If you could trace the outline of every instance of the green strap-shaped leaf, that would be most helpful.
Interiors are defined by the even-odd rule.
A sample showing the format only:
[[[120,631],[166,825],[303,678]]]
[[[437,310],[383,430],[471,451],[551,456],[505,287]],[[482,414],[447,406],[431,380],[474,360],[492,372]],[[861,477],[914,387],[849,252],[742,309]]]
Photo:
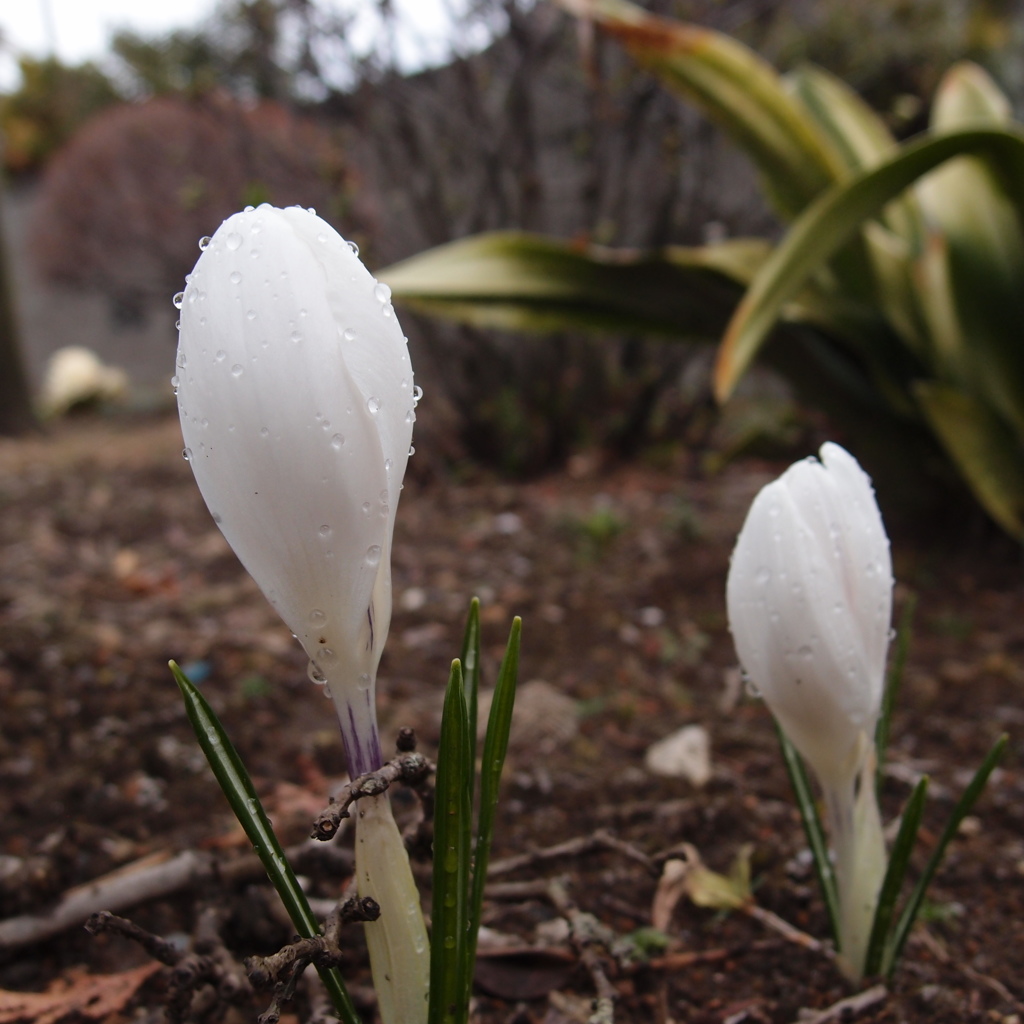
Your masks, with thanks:
[[[928,887],[944,856],[946,848],[980,795],[990,775],[1001,759],[1008,745],[1008,737],[1005,733],[996,742],[955,806],[937,843],[934,850],[910,896],[897,925],[891,936],[881,968],[883,974],[890,977],[899,958],[912,926],[916,918]]]
[[[832,934],[837,946],[840,940],[840,914],[837,882],[824,830],[803,760],[780,726],[775,722],[784,761],[794,792],[824,900]]]
[[[184,699],[186,711],[200,745],[222,790],[279,895],[298,934],[306,939],[321,934],[319,925],[295,876],[258,797],[245,767],[212,708],[175,662],[170,661],[170,668]],[[344,1024],[362,1024],[349,997],[340,974],[335,968],[317,969]]]
[[[466,983],[471,984],[485,886],[494,832],[500,781],[507,751],[517,684],[521,633],[521,619],[517,616],[513,621],[492,700],[481,760],[481,791],[471,895],[468,947],[469,976]]]
[[[905,806],[897,836],[890,854],[888,865],[879,895],[865,959],[864,974],[869,977],[876,975],[881,971],[890,937],[891,926],[895,908],[922,819],[928,787],[928,776],[919,780]]]
[[[472,817],[467,781],[474,769],[469,757],[469,725],[461,665],[457,659],[452,664],[444,702],[436,775],[431,918],[431,952],[428,1024],[464,1024],[468,1017],[468,992],[466,956],[469,918],[468,903],[470,872]]]
[[[715,378],[716,395],[723,401],[753,360],[779,316],[783,306],[797,294],[808,278],[858,232],[858,228],[913,182],[948,159],[967,153],[989,158],[1019,210],[1024,208],[1024,136],[1016,131],[997,129],[972,129],[923,139],[908,145],[889,160],[826,191],[802,214],[760,271],[733,318],[718,353]]]
[[[522,232],[492,232],[439,246],[377,272],[378,278],[391,287],[394,298],[413,309],[480,326],[539,331],[575,328],[660,334],[698,339],[718,338],[745,287],[772,249],[767,241],[739,239],[708,247],[671,247],[654,251],[618,250],[574,244]]]
[[[760,169],[770,194],[782,214],[792,216],[844,173],[843,161],[797,98],[791,94],[774,68],[743,44],[730,37],[707,28],[654,16],[626,0],[557,0],[562,6],[584,19],[592,20],[605,32],[617,39],[638,63],[655,73],[665,84],[684,95],[724,127]]]
[[[471,808],[475,798],[475,772],[479,690],[480,680],[480,601],[475,596],[471,601],[463,638],[460,659],[462,667],[464,691],[467,709],[469,752],[470,764],[473,768],[469,780],[469,797]]]
[[[886,677],[886,681],[878,723],[875,732],[876,762],[876,791],[879,789],[884,772],[893,711],[904,679],[904,671],[909,650],[912,623],[917,604],[917,595],[912,593],[907,597],[896,633],[894,648]]]
[[[923,381],[916,384],[914,392],[928,422],[979,501],[993,519],[1013,538],[1024,540],[1024,439],[1017,437],[980,402],[949,385]]]

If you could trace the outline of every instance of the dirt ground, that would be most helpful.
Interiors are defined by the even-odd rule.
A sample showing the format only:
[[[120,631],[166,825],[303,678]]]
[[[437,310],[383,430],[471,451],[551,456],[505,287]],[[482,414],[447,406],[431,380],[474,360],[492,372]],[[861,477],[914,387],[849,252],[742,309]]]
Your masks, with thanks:
[[[498,873],[486,910],[489,952],[481,961],[477,1008],[481,1022],[554,1024],[587,1020],[594,985],[544,888],[550,878],[613,933],[642,946],[664,853],[690,842],[712,868],[725,872],[743,844],[751,844],[756,903],[812,937],[826,938],[826,921],[767,711],[742,691],[724,616],[724,581],[731,545],[751,497],[782,466],[744,463],[708,480],[670,464],[609,467],[581,456],[564,473],[520,485],[413,470],[401,501],[394,554],[395,612],[378,690],[383,736],[413,725],[427,754],[435,750],[442,690],[471,595],[483,599],[486,672],[492,680],[512,614],[523,616],[522,692],[494,855],[497,860],[580,838],[576,851]],[[197,748],[166,664],[176,658],[202,685],[243,755],[286,843],[299,845],[345,768],[331,707],[307,680],[305,657],[221,539],[190,476],[175,418],[68,421],[43,438],[0,442],[0,920],[0,1020],[162,1020],[169,974],[125,938],[87,935],[78,920],[54,936],[26,944],[9,940],[9,921],[50,914],[61,895],[120,868],[145,868],[189,850],[215,864],[172,893],[122,910],[146,929],[184,943],[204,905],[221,909],[226,944],[237,956],[269,952],[290,939]],[[665,945],[647,944],[648,962],[598,952],[617,994],[616,1021],[786,1024],[804,1019],[909,1022],[1020,1021],[1024,1015],[1024,729],[1024,577],[1020,550],[995,536],[924,538],[911,528],[893,536],[898,610],[912,591],[920,602],[883,796],[886,818],[894,818],[919,774],[930,774],[934,785],[913,867],[922,866],[956,796],[999,732],[1011,733],[1010,753],[952,846],[889,991],[827,1016],[808,1016],[854,994],[828,957],[748,915],[677,905]],[[711,777],[703,787],[649,773],[643,756],[651,744],[688,723],[704,726],[711,739]],[[345,880],[321,861],[303,867],[313,897],[336,898]],[[346,974],[361,1004],[369,982],[357,928]],[[226,1019],[252,1022],[268,998],[241,995]],[[302,995],[286,1013],[308,1019]]]

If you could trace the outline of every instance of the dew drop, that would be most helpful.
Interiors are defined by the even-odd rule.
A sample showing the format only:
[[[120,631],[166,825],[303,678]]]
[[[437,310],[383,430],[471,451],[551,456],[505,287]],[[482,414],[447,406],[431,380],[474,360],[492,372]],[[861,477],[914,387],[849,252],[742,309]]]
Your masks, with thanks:
[[[243,212],[248,213],[250,213],[254,211],[255,207],[252,205],[247,205],[246,207],[245,205]]]
[[[268,428],[264,426],[260,429],[259,433],[260,437],[265,439],[268,438],[270,433]]]
[[[215,354],[215,362],[223,362],[226,358],[227,353],[223,349],[219,349]]]
[[[364,502],[361,507],[362,513],[365,515],[369,515],[371,511],[371,504],[368,502]]]
[[[412,395],[414,403],[414,406],[419,403],[423,395],[423,389],[419,385],[415,385],[413,389],[413,393]]]
[[[356,242],[349,240],[346,243],[348,247],[354,255],[358,257],[360,252],[359,247]]]
[[[256,319],[257,315],[256,311],[251,308],[247,310],[246,315],[247,320],[251,321]]]
[[[199,239],[198,246],[201,251],[204,251],[208,248],[212,241],[212,238],[209,236],[204,236]]]
[[[236,363],[232,366],[231,371],[232,376],[236,378],[240,377],[244,371],[244,369],[241,364]]]
[[[345,442],[344,435],[337,433],[332,436],[330,441],[331,447],[335,450],[340,450],[343,446]]]
[[[182,323],[180,317],[177,321],[176,319],[175,326],[176,330],[180,331],[181,329]]]
[[[375,397],[370,397],[367,402],[367,408],[371,414],[376,414],[380,411],[381,405],[380,401]]]
[[[759,689],[745,670],[741,671],[741,678],[746,692],[749,697],[756,699],[761,697],[761,693]]]
[[[385,459],[384,466],[385,472],[390,472],[393,466],[393,463],[391,459]]]
[[[172,387],[176,390],[179,386],[180,382],[180,378],[176,375],[172,376],[170,383]]]
[[[299,344],[303,339],[303,334],[297,330],[293,330],[289,336],[289,340],[294,344]]]
[[[176,309],[181,309],[184,301],[184,292],[179,292],[174,295],[172,299],[172,303]]]
[[[355,331],[351,328],[346,328],[343,332],[343,339],[347,342],[351,343],[355,340],[357,336]]]
[[[385,303],[382,307],[382,313],[385,318],[389,318],[393,315],[394,311],[393,305],[390,303]]]
[[[225,243],[228,250],[235,251],[242,245],[242,236],[236,232],[231,232],[226,236]]]
[[[192,457],[192,452],[190,448],[186,447],[182,451],[182,456],[185,461],[191,461]]]
[[[766,566],[760,566],[755,575],[755,582],[761,585],[767,584],[771,578],[771,570]]]
[[[809,645],[802,645],[797,651],[797,656],[806,661],[813,660],[814,654],[812,647]]]
[[[381,557],[381,547],[378,545],[373,545],[368,548],[366,555],[366,564],[373,566],[379,564]]]
[[[178,367],[184,368],[187,364],[187,355],[183,352],[179,351],[177,357],[176,363]]]
[[[241,283],[242,277],[239,271],[234,271],[229,275],[229,279],[231,283],[236,285]]]
[[[415,448],[414,446],[410,446],[408,453],[409,458],[415,454]]]
[[[310,624],[314,626],[320,626],[326,623],[327,617],[325,613],[320,609],[314,609],[310,611],[308,618]]]
[[[307,669],[307,675],[310,681],[319,686],[325,686],[328,680],[314,660],[310,660]]]
[[[332,529],[329,524],[324,524],[319,527],[318,534],[322,539],[328,539],[332,534]]]
[[[318,243],[323,244],[327,243],[327,237],[325,233],[319,232],[316,237]]]
[[[374,295],[378,302],[385,303],[389,302],[391,295],[391,288],[382,282],[376,282],[374,289]]]
[[[364,693],[368,691],[370,687],[370,675],[365,673],[359,676],[357,682],[357,690]]]

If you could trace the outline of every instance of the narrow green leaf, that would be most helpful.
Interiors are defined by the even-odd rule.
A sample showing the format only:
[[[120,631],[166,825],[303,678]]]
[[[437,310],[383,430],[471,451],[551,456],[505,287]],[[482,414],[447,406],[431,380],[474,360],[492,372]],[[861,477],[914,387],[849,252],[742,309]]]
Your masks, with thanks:
[[[452,664],[443,708],[436,777],[434,837],[430,991],[428,1018],[429,1024],[464,1024],[468,1017],[468,985],[465,978],[467,937],[469,920],[468,903],[472,821],[466,779],[473,767],[468,758],[468,718],[461,664],[457,659]]]
[[[470,900],[469,951],[470,976],[467,980],[471,986],[484,892],[493,838],[500,781],[507,751],[516,691],[521,637],[521,619],[517,616],[513,621],[492,700],[482,757],[481,778],[481,793],[471,896]]]
[[[776,726],[785,765],[791,781],[825,904],[833,937],[838,947],[840,918],[838,892],[834,869],[829,855],[828,844],[803,760],[791,742],[776,721]]]
[[[917,179],[952,157],[974,154],[988,159],[1018,211],[1024,210],[1024,135],[1014,129],[973,129],[928,137],[903,147],[898,154],[883,163],[830,188],[805,210],[762,268],[736,311],[719,350],[715,375],[716,395],[724,401],[762,346],[786,302],[793,298],[811,275],[847,244],[865,221],[877,215],[883,207]]]
[[[949,843],[958,830],[961,823],[976,802],[993,770],[1001,759],[1008,745],[1008,735],[1003,734],[996,742],[955,806],[935,848],[913,890],[893,934],[881,969],[887,977],[891,975],[898,961],[924,898],[926,891],[942,860]]]
[[[919,780],[905,806],[897,836],[893,846],[879,895],[866,954],[864,972],[870,978],[881,971],[890,937],[893,915],[922,819],[928,787],[928,779],[926,775]]]
[[[470,789],[470,807],[476,797],[474,792],[478,711],[478,700],[480,677],[480,601],[475,596],[471,601],[461,648],[460,661],[463,668],[463,683],[467,708],[468,722],[468,736],[470,747],[470,764],[472,768],[469,781]]]
[[[306,939],[321,934],[319,924],[312,912],[256,793],[244,764],[209,704],[176,663],[171,661],[169,666],[183,696],[187,713],[199,743],[227,800],[265,868],[270,879],[281,899],[298,934]],[[317,969],[344,1024],[361,1024],[338,969]]]
[[[894,647],[884,689],[881,709],[875,735],[876,753],[876,788],[880,788],[883,775],[891,726],[891,717],[902,685],[910,640],[912,623],[917,604],[917,596],[911,592],[905,602],[896,634]]]

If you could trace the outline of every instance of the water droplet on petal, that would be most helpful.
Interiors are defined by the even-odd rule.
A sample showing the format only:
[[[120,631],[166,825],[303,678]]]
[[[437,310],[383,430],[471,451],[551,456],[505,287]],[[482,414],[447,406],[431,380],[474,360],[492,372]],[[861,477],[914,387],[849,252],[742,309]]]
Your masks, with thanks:
[[[184,301],[184,292],[178,292],[173,296],[172,301],[174,308],[181,309]]]
[[[172,387],[176,390],[179,386],[180,382],[180,378],[176,375],[172,376],[170,383]]]
[[[386,303],[390,300],[391,294],[391,290],[389,286],[381,282],[376,282],[374,289],[374,295],[378,302]]]
[[[357,336],[355,331],[351,328],[346,328],[343,332],[343,339],[347,342],[351,343],[355,340]]]
[[[393,315],[394,311],[393,305],[390,303],[385,303],[382,307],[382,313],[385,318],[389,318]]]
[[[408,453],[409,458],[415,454],[415,448],[414,446],[410,446]]]
[[[419,403],[423,395],[423,389],[417,384],[413,389],[413,396],[414,406]]]
[[[244,371],[244,369],[241,364],[236,363],[232,366],[231,371],[232,376],[237,378],[241,376]]]
[[[381,405],[380,401],[375,397],[370,397],[367,402],[367,408],[371,414],[376,414],[380,411]]]
[[[190,448],[186,447],[182,451],[182,456],[185,461],[191,461],[192,456],[192,452]]]
[[[246,205],[244,208],[243,212],[248,213],[250,213],[254,211],[255,207],[252,205]]]
[[[330,441],[331,447],[336,450],[340,450],[343,446],[345,442],[344,435],[337,433],[332,436]]]
[[[359,247],[356,242],[349,240],[346,243],[348,247],[354,255],[359,256]]]
[[[332,528],[328,524],[324,524],[319,527],[318,534],[322,539],[326,539],[330,537],[332,533]]]
[[[315,661],[310,660],[307,669],[307,675],[310,681],[319,686],[325,686],[328,680]]]
[[[240,283],[242,278],[241,274],[237,271],[233,271],[229,276],[229,279],[231,283],[236,285]]]
[[[226,358],[226,353],[222,348],[215,353],[215,360],[218,362],[223,362]]]
[[[226,237],[225,242],[227,249],[233,251],[238,249],[242,243],[242,236],[236,232],[231,232]]]
[[[379,564],[381,557],[381,547],[378,545],[373,545],[368,548],[366,555],[366,564],[373,566]]]
[[[198,246],[202,252],[208,248],[212,241],[212,238],[209,236],[204,236],[199,239]]]
[[[369,674],[364,673],[359,676],[357,680],[357,689],[361,692],[365,692],[369,690],[371,681]]]
[[[246,313],[246,318],[251,321],[257,318],[257,312],[253,309],[248,309]]]
[[[268,428],[264,426],[260,429],[259,433],[260,437],[265,439],[268,438],[270,433]]]
[[[319,609],[312,609],[309,614],[309,621],[312,626],[320,626],[326,623],[327,617],[323,611]]]
[[[364,515],[369,515],[371,511],[371,504],[368,502],[364,502],[361,507],[361,510]]]
[[[384,463],[384,467],[386,472],[390,472],[393,466],[393,463],[391,459],[386,459]]]
[[[761,585],[767,584],[771,579],[771,570],[766,566],[760,566],[756,572],[755,577],[755,582]]]
[[[293,330],[289,336],[289,340],[294,344],[300,343],[303,339],[303,334],[297,330]]]

